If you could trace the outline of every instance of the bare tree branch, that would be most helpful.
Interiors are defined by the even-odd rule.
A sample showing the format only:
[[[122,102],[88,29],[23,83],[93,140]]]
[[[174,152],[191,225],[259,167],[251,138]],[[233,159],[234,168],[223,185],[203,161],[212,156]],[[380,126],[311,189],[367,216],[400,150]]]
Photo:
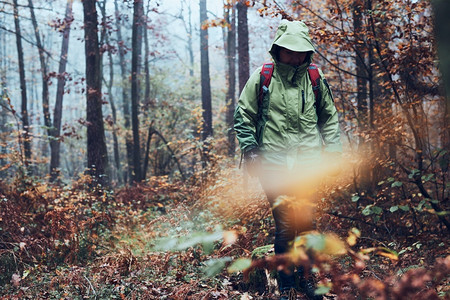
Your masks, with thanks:
[[[29,40],[22,35],[19,35],[21,39],[30,44],[38,48],[39,49],[38,45],[35,43]],[[5,31],[13,34],[16,35],[16,32],[0,25],[0,30],[5,30]],[[52,56],[47,50],[43,49],[40,50],[44,51],[51,59],[52,57]]]
[[[53,11],[52,9],[41,7],[34,7],[33,5],[33,9],[37,9],[49,11]],[[5,1],[0,1],[0,4],[4,4],[8,5],[13,6],[13,4],[9,2]],[[24,5],[18,4],[17,7],[30,8],[30,6],[28,5]]]

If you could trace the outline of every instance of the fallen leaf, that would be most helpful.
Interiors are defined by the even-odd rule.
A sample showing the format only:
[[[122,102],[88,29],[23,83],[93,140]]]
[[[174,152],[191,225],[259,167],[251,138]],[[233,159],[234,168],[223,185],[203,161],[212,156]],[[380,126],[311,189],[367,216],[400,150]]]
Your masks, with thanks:
[[[11,282],[14,287],[19,287],[21,279],[21,276],[15,273],[12,276]]]

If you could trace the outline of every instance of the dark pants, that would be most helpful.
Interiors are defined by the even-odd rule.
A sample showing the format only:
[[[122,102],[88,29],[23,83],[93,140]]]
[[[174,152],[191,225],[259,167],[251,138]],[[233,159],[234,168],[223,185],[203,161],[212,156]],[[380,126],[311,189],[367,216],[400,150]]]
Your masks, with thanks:
[[[272,212],[275,223],[275,233],[274,248],[276,254],[281,254],[289,252],[295,239],[295,237],[306,231],[313,230],[314,204],[311,200],[313,197],[312,186],[305,187],[300,184],[285,184],[286,181],[279,184],[274,181],[272,176],[272,182],[261,180],[262,185],[266,193],[269,202],[272,208]],[[294,265],[287,270],[279,271],[279,283],[280,291],[285,291],[295,287],[295,278]],[[302,274],[304,270],[298,270],[298,273]]]

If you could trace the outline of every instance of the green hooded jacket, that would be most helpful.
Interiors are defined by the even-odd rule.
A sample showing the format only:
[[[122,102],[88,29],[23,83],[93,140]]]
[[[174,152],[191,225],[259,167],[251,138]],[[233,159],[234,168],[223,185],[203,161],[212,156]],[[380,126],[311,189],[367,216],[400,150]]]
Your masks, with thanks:
[[[240,96],[234,115],[234,126],[241,150],[244,153],[256,148],[262,152],[262,164],[267,168],[273,167],[277,168],[282,167],[290,169],[307,165],[311,166],[319,161],[323,151],[328,152],[342,152],[338,116],[329,86],[324,78],[321,69],[319,72],[321,76],[320,91],[321,96],[317,106],[307,69],[312,60],[314,50],[307,27],[303,22],[283,20],[280,24],[270,50],[271,55],[274,61],[274,70],[268,92],[264,94],[262,104],[258,104],[258,96],[260,92],[260,78],[261,66],[252,74],[246,84]],[[283,47],[296,52],[310,52],[303,64],[296,67],[278,62],[278,47]]]

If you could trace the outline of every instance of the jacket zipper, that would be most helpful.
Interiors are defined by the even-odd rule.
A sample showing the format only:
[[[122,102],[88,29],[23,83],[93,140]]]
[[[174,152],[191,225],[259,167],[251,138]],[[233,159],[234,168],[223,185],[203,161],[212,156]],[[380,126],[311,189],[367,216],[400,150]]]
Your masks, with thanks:
[[[305,106],[305,94],[303,89],[302,91],[302,114],[304,114]]]

